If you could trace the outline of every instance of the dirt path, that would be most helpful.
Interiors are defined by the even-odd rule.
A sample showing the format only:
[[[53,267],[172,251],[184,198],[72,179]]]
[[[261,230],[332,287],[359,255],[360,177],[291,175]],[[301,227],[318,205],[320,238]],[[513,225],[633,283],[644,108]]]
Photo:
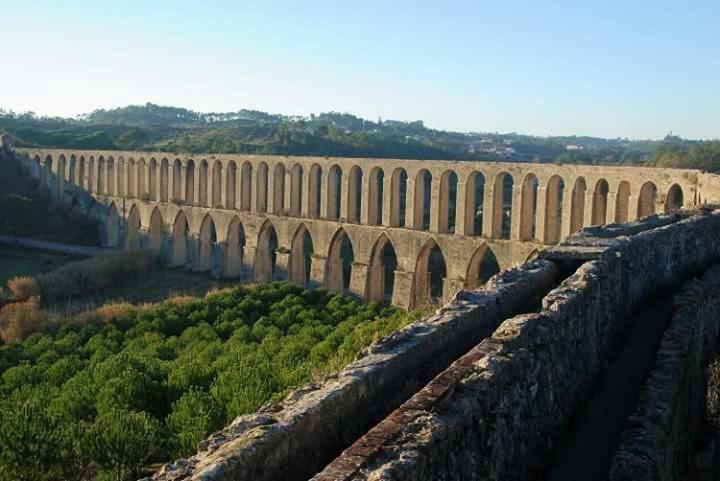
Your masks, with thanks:
[[[26,238],[0,235],[0,243],[39,249],[67,254],[89,256],[96,256],[106,254],[114,251],[114,249],[100,248],[102,247],[82,246],[60,243],[49,241],[37,240]]]

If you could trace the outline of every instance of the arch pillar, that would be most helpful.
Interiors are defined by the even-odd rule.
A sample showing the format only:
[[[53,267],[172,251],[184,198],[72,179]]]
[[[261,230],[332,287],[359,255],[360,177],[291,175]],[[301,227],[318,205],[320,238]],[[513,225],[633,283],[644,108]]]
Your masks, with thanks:
[[[222,169],[222,174],[220,178],[220,203],[223,209],[227,208],[227,203],[226,205],[227,197],[227,182],[228,174],[227,170],[224,165]],[[213,172],[216,167],[217,166],[213,165]],[[213,209],[217,206],[212,205]],[[236,206],[232,206],[233,210]],[[214,173],[213,176],[214,179]],[[214,198],[214,192],[213,195]]]
[[[383,182],[383,189],[382,216],[381,222],[379,222],[379,225],[386,226],[392,225],[391,220],[390,222],[392,203],[391,204],[392,194],[391,192],[392,188],[392,172],[390,172],[389,175],[384,175]],[[407,200],[406,205],[407,207]]]
[[[512,190],[511,221],[511,225],[510,240],[519,240],[520,238],[521,209],[523,184],[514,181]]]
[[[616,214],[617,190],[608,190],[607,200],[606,223],[615,223]]]
[[[634,221],[638,219],[638,194],[634,193],[636,192],[632,190],[628,198],[628,222]]]
[[[548,211],[547,200],[547,186],[539,182],[537,189],[536,209],[535,222],[535,239],[540,240],[545,240],[545,219]]]
[[[288,273],[289,273],[290,255],[290,251],[285,248],[279,247],[276,252],[275,263],[275,267],[273,276],[273,280],[285,280],[289,278]]]
[[[329,175],[331,167],[326,168],[322,168],[320,175],[320,206],[319,217],[325,219],[329,218],[329,214],[328,210],[329,204],[328,198],[329,186]],[[309,174],[307,178],[311,177]]]
[[[346,173],[344,169],[341,174],[340,185],[341,185],[340,206],[340,221],[346,222],[349,217],[348,213],[349,207],[348,198],[350,190],[350,178],[349,171]]]
[[[364,225],[369,225],[370,211],[377,208],[377,206],[370,202],[370,183],[375,179],[373,179],[372,171],[366,175],[363,173],[363,177],[361,183],[361,202],[360,223]]]
[[[432,232],[440,232],[440,225],[444,223],[440,221],[442,215],[445,221],[444,224],[447,224],[447,219],[448,211],[441,212],[440,205],[440,189],[442,181],[442,176],[433,175],[431,185],[430,212],[430,223],[429,230]],[[449,198],[449,191],[448,196]]]
[[[285,190],[283,202],[284,203],[283,208],[284,215],[289,215],[294,211],[291,209],[291,205],[293,194],[292,190],[293,185],[292,178],[292,173],[293,167],[291,164],[290,168],[286,168],[285,171],[284,180]],[[305,175],[303,170],[303,182],[305,181],[305,177],[310,177]],[[302,205],[300,211],[298,212],[302,212]],[[301,197],[301,205],[302,203],[302,195]],[[305,193],[303,191],[303,196]]]
[[[151,248],[150,233],[149,228],[141,226],[138,230],[138,243],[140,250],[145,250],[149,251]]]
[[[242,262],[240,274],[240,279],[252,281],[253,279],[253,270],[255,262],[257,248],[254,246],[246,245],[243,249]]]
[[[565,192],[563,194],[563,200],[561,230],[561,240],[565,238],[570,235],[571,221],[572,203],[574,195],[573,194],[573,186],[569,186],[569,188],[566,186]]]
[[[443,282],[443,297],[442,302],[444,303],[448,301],[453,296],[458,292],[464,288],[465,283],[464,279],[444,277]]]
[[[456,234],[467,235],[472,235],[472,225],[469,232],[468,234],[466,225],[467,217],[466,213],[467,209],[466,195],[467,193],[466,189],[467,183],[466,179],[462,179],[458,178],[456,195],[455,218],[455,224],[454,231]]]
[[[275,165],[268,165],[267,178],[267,202],[266,200],[267,207],[266,211],[269,215],[275,213]]]
[[[211,259],[210,276],[216,279],[220,279],[224,277],[224,272],[225,260],[227,253],[227,244],[224,242],[214,242],[211,246]]]
[[[593,225],[594,205],[597,195],[595,191],[596,187],[596,183],[593,187],[592,192],[588,191],[585,196],[584,204],[584,210],[583,227],[588,227]],[[607,210],[606,212],[606,219],[607,217]]]
[[[168,158],[167,179],[167,198],[168,202],[172,202],[177,199],[174,199],[175,171],[174,165],[174,160],[171,162],[170,158]],[[158,199],[162,201],[162,191],[158,191]],[[162,178],[161,173],[157,178]]]
[[[365,288],[368,277],[369,267],[367,264],[355,261],[352,265],[349,289],[349,293],[364,299]]]
[[[415,204],[414,200],[415,196],[415,176],[418,174],[414,172],[412,174],[408,172],[406,187],[406,194],[405,227],[410,229],[414,228],[414,216]]]
[[[394,273],[394,281],[393,294],[391,302],[394,305],[406,309],[411,308],[412,299],[414,272],[403,271],[397,269]]]
[[[187,166],[185,163],[181,163],[181,185],[180,196],[186,205],[192,204],[192,199],[186,199],[187,187]]]
[[[312,176],[311,173],[312,165],[306,174],[305,169],[303,169],[302,188],[301,196],[300,216],[306,218],[310,218],[310,212],[309,205],[310,207],[311,180]],[[324,185],[324,180],[321,176],[321,199],[322,197],[322,185]],[[323,211],[321,205],[318,217],[320,217]]]
[[[493,181],[489,182],[486,181],[484,186],[483,201],[483,221],[482,232],[483,236],[489,238],[493,237],[495,210],[498,207],[494,205],[494,190],[495,186]]]
[[[322,256],[313,254],[311,264],[310,277],[309,281],[310,285],[314,287],[321,286],[324,284],[327,260],[326,256]]]

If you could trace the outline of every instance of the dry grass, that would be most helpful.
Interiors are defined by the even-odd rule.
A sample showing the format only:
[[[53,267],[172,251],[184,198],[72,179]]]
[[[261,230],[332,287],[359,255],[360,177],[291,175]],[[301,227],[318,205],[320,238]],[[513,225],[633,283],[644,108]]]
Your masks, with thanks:
[[[139,276],[157,268],[158,264],[157,257],[151,253],[143,252],[121,252],[89,259],[64,266],[48,273],[39,275],[37,281],[43,303],[50,303],[60,301],[65,301],[82,296],[97,294],[132,277]]]
[[[40,289],[38,284],[34,278],[26,276],[12,278],[8,281],[7,286],[13,298],[13,299],[23,301],[30,299],[32,297],[38,297],[40,294]]]
[[[59,316],[51,311],[46,311],[39,308],[39,300],[36,296],[26,301],[7,305],[0,311],[0,338],[5,343],[19,342],[25,339],[30,335],[36,332],[51,332],[56,329],[60,321]]]

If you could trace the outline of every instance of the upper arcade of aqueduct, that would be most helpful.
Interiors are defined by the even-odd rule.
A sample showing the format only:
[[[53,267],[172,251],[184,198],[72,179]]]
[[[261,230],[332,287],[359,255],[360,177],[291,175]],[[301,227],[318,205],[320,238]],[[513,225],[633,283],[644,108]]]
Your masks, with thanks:
[[[407,308],[433,298],[447,297],[462,287],[475,287],[499,269],[521,262],[543,245],[553,245],[583,226],[629,221],[658,212],[667,212],[701,203],[720,201],[720,177],[695,170],[551,164],[239,155],[199,155],[145,152],[87,151],[17,148],[15,154],[56,193],[69,200],[89,193],[97,203],[91,211],[106,227],[105,244],[130,248],[150,248],[161,252],[170,265],[181,265],[227,277],[243,276],[259,281],[287,278],[303,284],[323,285],[338,292],[348,291],[372,300],[388,300]]]

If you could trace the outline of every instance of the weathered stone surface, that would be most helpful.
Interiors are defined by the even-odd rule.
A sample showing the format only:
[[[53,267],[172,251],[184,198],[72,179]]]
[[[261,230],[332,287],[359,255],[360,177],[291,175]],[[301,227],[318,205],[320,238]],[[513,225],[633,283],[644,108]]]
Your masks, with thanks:
[[[720,331],[720,266],[714,266],[698,280],[690,281],[674,299],[676,309],[656,357],[656,363],[647,380],[635,413],[629,420],[622,437],[623,441],[615,455],[609,476],[610,481],[682,481],[688,479],[697,479],[695,452],[705,414],[706,368],[715,352]]]
[[[630,313],[662,288],[675,285],[720,258],[720,211],[707,215],[691,217],[628,237],[617,238],[597,260],[586,263],[543,299],[540,313],[522,315],[506,321],[489,337],[460,359],[348,449],[314,479],[318,481],[363,480],[531,480],[544,468],[554,434],[569,420],[576,407],[589,393],[608,355],[617,343]]]

